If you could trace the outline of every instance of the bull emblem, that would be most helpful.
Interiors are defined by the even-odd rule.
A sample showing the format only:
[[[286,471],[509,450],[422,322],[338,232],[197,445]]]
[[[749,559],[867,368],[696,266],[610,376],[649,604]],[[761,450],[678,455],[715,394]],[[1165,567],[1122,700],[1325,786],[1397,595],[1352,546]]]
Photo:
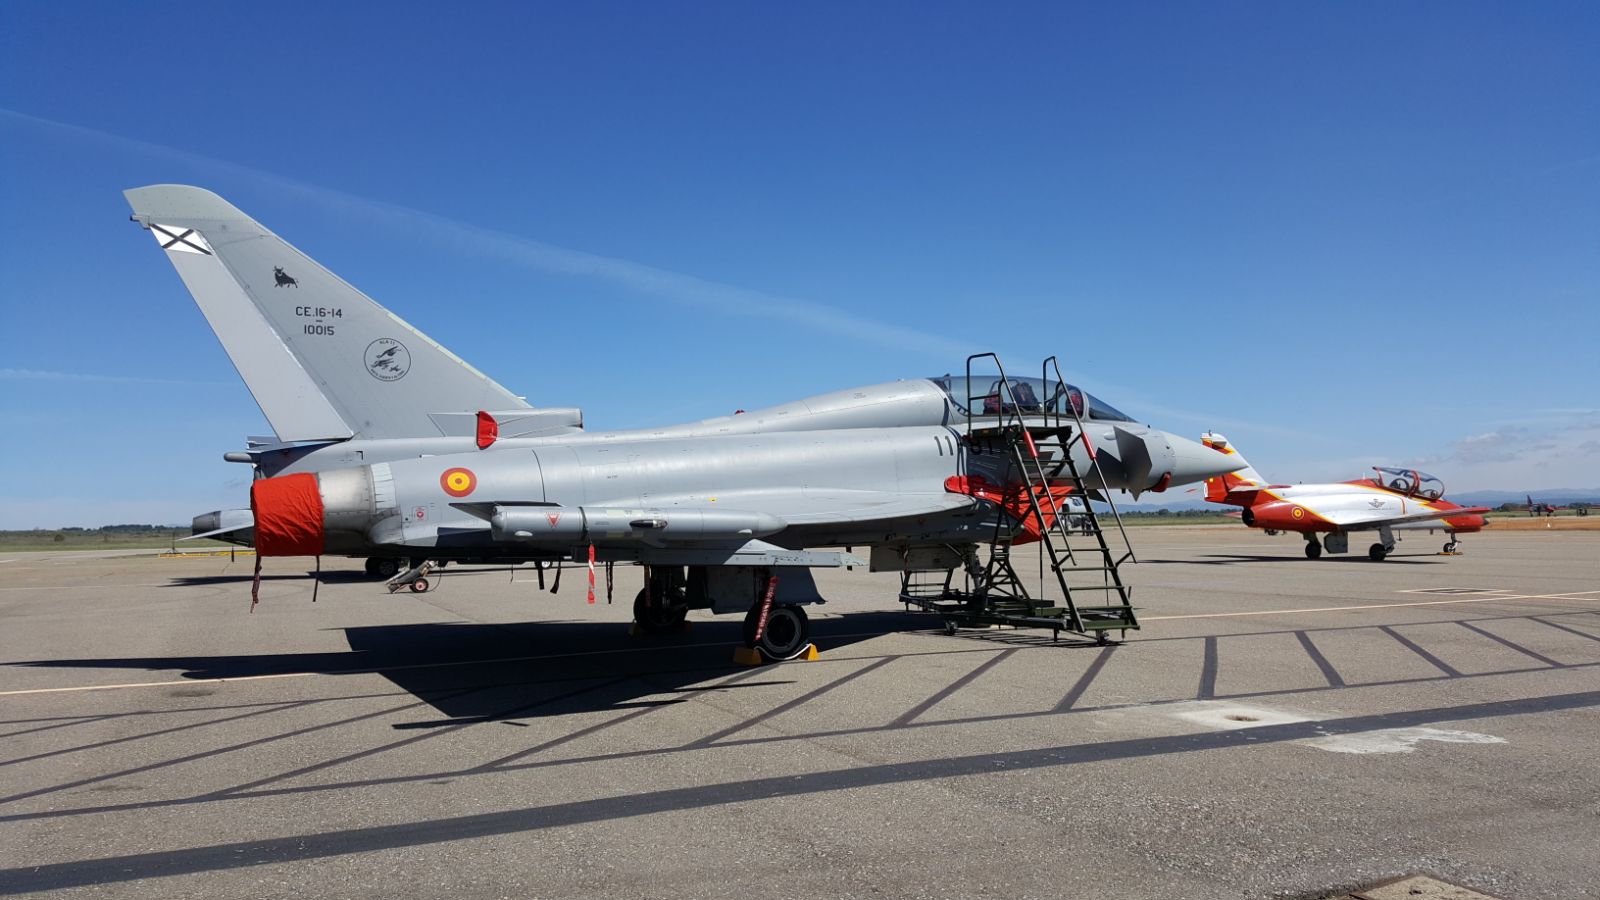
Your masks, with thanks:
[[[286,273],[282,267],[274,267],[275,287],[279,287],[290,286],[298,288],[298,283],[296,279]]]

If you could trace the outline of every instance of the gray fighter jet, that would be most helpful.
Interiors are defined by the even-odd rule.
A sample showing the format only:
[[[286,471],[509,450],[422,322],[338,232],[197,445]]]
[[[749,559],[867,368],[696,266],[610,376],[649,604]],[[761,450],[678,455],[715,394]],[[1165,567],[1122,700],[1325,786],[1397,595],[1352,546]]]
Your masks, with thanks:
[[[1224,473],[1231,464],[1200,444],[1138,423],[1097,398],[1057,379],[949,376],[882,383],[689,424],[623,431],[586,431],[577,408],[533,408],[209,191],[164,184],[126,191],[136,221],[156,236],[277,433],[225,458],[255,466],[250,525],[260,555],[340,555],[410,561],[414,569],[427,560],[624,561],[649,566],[647,585],[634,604],[641,625],[661,629],[681,620],[689,607],[746,613],[770,586],[785,616],[818,598],[808,568],[860,564],[845,548],[866,547],[899,553],[972,544],[1028,515],[981,488],[1016,480],[1007,458],[974,445],[964,427],[970,418],[1007,412],[1029,417],[1069,412],[1098,450],[1097,460],[1079,459],[1080,491],[1157,491]],[[219,511],[216,529],[245,527],[238,511]],[[803,613],[782,633],[805,635]],[[1088,440],[1068,451],[1087,456]]]

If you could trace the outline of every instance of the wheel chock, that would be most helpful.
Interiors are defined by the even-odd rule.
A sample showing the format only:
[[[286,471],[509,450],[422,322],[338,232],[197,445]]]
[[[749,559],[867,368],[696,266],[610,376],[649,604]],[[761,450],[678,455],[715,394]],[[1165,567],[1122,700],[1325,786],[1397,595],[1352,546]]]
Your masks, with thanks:
[[[744,646],[736,647],[733,657],[734,664],[753,666],[762,665],[771,662],[816,661],[820,659],[820,653],[814,643],[808,643],[804,649],[798,652],[793,656],[783,660],[769,660],[760,650]]]

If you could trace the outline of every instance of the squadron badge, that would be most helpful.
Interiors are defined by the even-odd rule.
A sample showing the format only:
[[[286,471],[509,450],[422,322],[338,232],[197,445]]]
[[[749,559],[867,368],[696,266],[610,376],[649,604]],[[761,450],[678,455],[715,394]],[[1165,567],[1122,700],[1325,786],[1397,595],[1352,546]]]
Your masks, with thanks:
[[[365,351],[365,365],[371,375],[381,381],[391,382],[403,378],[409,370],[411,363],[409,353],[403,344],[393,339],[385,338],[373,341]]]

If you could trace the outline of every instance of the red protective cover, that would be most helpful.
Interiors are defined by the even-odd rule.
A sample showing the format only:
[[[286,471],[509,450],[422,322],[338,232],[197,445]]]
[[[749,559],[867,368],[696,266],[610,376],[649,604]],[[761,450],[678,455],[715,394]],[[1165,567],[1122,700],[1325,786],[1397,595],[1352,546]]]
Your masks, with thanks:
[[[478,411],[477,416],[476,442],[478,449],[487,449],[498,439],[498,424],[491,414],[485,411]]]
[[[251,505],[255,522],[255,544],[258,556],[319,556],[324,552],[323,505],[315,475],[302,473],[253,481],[251,492]]]

